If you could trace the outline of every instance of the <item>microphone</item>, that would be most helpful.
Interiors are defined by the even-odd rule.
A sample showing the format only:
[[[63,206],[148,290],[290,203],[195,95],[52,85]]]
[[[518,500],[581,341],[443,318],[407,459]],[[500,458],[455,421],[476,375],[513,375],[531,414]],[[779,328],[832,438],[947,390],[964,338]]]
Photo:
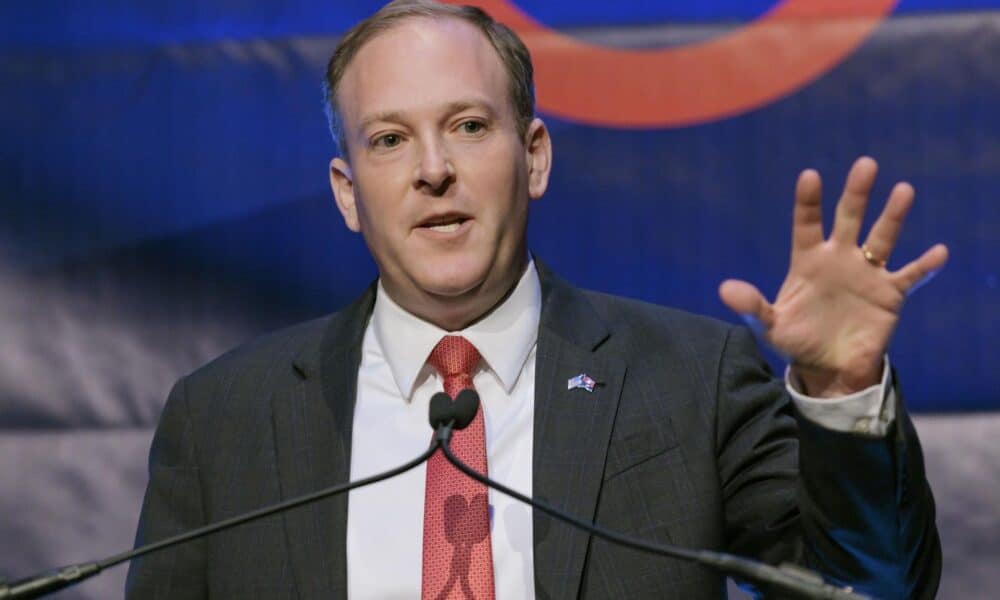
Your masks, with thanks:
[[[479,406],[479,396],[473,389],[463,389],[453,401],[446,392],[438,392],[430,399],[429,414],[429,421],[432,428],[436,430],[443,426],[448,426],[455,430],[461,430],[468,426],[474,418]]]
[[[443,446],[447,445],[451,438],[453,431],[463,429],[469,425],[476,415],[479,405],[479,396],[473,389],[463,389],[453,401],[446,392],[437,392],[431,399],[429,409],[429,421],[434,431],[434,444]]]
[[[777,590],[796,598],[828,600],[867,600],[867,596],[854,593],[851,588],[840,588],[826,583],[818,573],[793,563],[783,563],[776,567],[754,560],[730,554],[705,550],[692,550],[668,544],[654,544],[608,530],[582,520],[522,494],[472,469],[453,454],[449,446],[450,432],[449,427],[447,437],[435,436],[436,440],[449,462],[469,477],[533,507],[561,521],[616,544],[654,554],[694,562],[713,569],[725,575],[747,580],[760,585],[764,591]],[[479,397],[475,390],[467,389],[462,392],[450,408],[439,402],[441,411],[450,410],[447,416],[454,419],[455,428],[459,424],[458,416],[465,418],[466,414],[471,414],[464,426],[470,422],[478,409]],[[458,399],[463,399],[460,406]]]
[[[448,394],[444,392],[438,392],[430,398],[429,413],[429,420],[431,428],[437,431],[439,428],[453,426],[455,420],[453,404],[452,400]]]
[[[453,410],[455,417],[454,429],[459,430],[466,428],[475,417],[479,408],[480,400],[478,394],[472,389],[467,389],[463,390],[458,394],[453,403]]]

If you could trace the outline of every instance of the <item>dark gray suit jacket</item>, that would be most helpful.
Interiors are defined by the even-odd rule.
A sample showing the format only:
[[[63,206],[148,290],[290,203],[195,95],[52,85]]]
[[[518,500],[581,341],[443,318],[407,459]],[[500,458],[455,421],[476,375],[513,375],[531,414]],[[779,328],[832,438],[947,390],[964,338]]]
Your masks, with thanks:
[[[538,263],[544,301],[537,343],[533,484],[535,496],[580,517],[650,541],[726,550],[775,562],[792,559],[820,569],[829,577],[885,598],[933,596],[940,575],[940,553],[931,494],[925,478],[917,439],[901,402],[895,426],[885,440],[831,432],[797,419],[781,382],[771,376],[747,330],[674,310],[573,288]],[[150,453],[150,476],[137,537],[137,545],[349,479],[353,411],[362,338],[374,301],[374,286],[349,307],[331,316],[284,330],[228,354],[177,382],[165,407]],[[133,563],[129,573],[126,597],[144,600],[202,598],[325,599],[346,597],[346,494],[238,528]],[[535,513],[533,528],[536,595],[540,598],[719,598],[726,594],[723,579],[707,569],[616,547]],[[592,393],[566,389],[566,380],[584,371],[602,384]]]

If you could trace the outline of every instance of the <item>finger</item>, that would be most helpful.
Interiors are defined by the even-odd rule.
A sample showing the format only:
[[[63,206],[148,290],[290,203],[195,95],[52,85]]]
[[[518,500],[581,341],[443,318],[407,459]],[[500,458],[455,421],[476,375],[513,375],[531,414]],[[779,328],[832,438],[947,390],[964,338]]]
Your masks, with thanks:
[[[930,281],[945,264],[948,260],[949,252],[946,246],[942,244],[936,244],[917,259],[911,262],[892,274],[895,281],[900,290],[907,294],[911,294],[917,289]]]
[[[831,235],[832,239],[841,243],[855,245],[858,239],[868,198],[877,172],[877,163],[869,157],[860,157],[853,165],[847,177],[844,190],[837,205],[835,219]]]
[[[894,186],[884,209],[872,227],[864,244],[873,255],[881,260],[887,261],[893,250],[906,217],[912,205],[915,193],[913,187],[904,181]]]
[[[739,280],[726,280],[720,285],[719,292],[721,300],[732,310],[745,318],[750,317],[759,321],[766,331],[774,325],[774,309],[756,287],[747,282]]]
[[[792,249],[794,251],[808,248],[822,243],[824,239],[823,232],[821,200],[821,180],[819,175],[814,169],[806,169],[800,174],[796,184],[794,209],[793,214]]]

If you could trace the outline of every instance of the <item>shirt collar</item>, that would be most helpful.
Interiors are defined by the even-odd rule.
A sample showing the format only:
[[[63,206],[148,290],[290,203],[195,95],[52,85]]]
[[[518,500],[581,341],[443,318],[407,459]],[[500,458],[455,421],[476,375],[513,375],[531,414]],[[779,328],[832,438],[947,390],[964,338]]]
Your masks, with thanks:
[[[489,367],[496,374],[505,390],[510,393],[536,341],[541,308],[541,285],[532,259],[511,294],[487,316],[461,331],[448,332],[409,313],[395,302],[384,289],[380,280],[378,284],[371,323],[376,337],[403,398],[409,401],[415,383],[430,353],[444,335],[462,335],[476,347]]]

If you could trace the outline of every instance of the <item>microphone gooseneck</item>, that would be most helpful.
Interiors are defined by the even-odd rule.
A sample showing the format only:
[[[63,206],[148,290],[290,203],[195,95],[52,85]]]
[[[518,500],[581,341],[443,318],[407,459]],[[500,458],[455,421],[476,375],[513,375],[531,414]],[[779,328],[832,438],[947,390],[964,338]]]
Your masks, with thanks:
[[[707,566],[723,574],[747,580],[761,585],[766,590],[777,590],[796,598],[823,600],[867,600],[866,596],[855,593],[849,588],[841,588],[825,583],[819,574],[791,562],[775,567],[758,561],[720,552],[704,550],[692,550],[672,545],[654,544],[611,531],[580,519],[522,494],[472,469],[453,454],[449,446],[450,432],[447,437],[436,436],[436,441],[449,462],[469,477],[533,507],[559,520],[614,543],[637,550],[693,562]],[[479,397],[475,390],[465,389],[458,397],[455,404],[464,397],[463,405],[453,409],[462,411],[462,418],[468,410],[473,417],[478,409]]]
[[[76,564],[9,583],[0,580],[0,600],[22,600],[40,597],[81,582],[111,567],[138,557],[256,520],[306,504],[382,481],[411,470],[428,459],[441,445],[436,438],[428,448],[418,457],[393,469],[359,480],[335,485],[270,506],[214,523],[115,555],[100,561]]]
[[[79,583],[96,575],[108,568],[141,556],[259,519],[328,497],[380,482],[410,470],[427,460],[439,447],[446,446],[453,430],[466,428],[474,418],[479,406],[479,396],[472,390],[463,390],[454,401],[445,392],[439,392],[431,398],[429,410],[429,422],[436,433],[429,448],[419,456],[406,464],[361,480],[336,485],[245,514],[240,515],[112,556],[100,561],[75,564],[9,583],[0,579],[0,600],[22,600],[40,597]]]

